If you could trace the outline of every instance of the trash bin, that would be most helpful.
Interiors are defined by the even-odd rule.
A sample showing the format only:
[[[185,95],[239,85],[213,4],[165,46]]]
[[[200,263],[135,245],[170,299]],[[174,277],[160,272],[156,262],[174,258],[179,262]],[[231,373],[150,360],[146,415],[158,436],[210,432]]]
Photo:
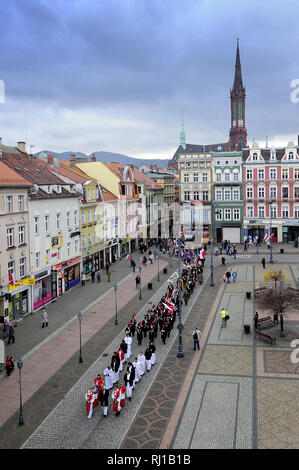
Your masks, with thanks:
[[[280,250],[281,255],[282,254],[284,253],[284,249],[282,247]]]
[[[251,298],[251,292],[246,292],[246,298],[249,299]]]
[[[167,274],[167,268],[163,268],[163,273],[166,274]]]
[[[152,290],[152,284],[150,281],[148,284],[148,289],[151,290]]]
[[[250,325],[248,324],[244,324],[244,333],[248,335],[250,332]]]

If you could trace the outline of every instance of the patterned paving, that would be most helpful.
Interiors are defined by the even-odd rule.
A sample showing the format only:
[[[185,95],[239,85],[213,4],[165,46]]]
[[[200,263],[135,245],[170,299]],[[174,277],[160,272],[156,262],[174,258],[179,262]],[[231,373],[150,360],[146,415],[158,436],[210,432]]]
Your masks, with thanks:
[[[252,372],[252,358],[251,349],[247,347],[225,346],[218,346],[208,345],[200,365],[199,373],[212,374],[220,374],[244,376],[251,376]]]
[[[258,448],[261,449],[298,449],[299,445],[299,419],[298,408],[299,386],[299,381],[293,380],[258,379],[257,387],[258,395]]]
[[[290,357],[292,350],[285,351],[265,350],[264,353],[265,372],[271,373],[290,374],[299,374],[299,363],[296,364],[292,362]]]

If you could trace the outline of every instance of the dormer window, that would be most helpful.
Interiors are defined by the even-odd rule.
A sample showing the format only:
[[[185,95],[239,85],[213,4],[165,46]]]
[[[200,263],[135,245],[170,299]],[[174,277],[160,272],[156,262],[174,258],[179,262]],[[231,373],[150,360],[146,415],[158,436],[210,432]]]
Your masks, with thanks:
[[[258,154],[257,153],[253,153],[252,158],[253,161],[257,161],[258,159]]]
[[[48,186],[48,193],[52,193],[52,187],[50,186]]]
[[[289,160],[293,160],[294,158],[294,153],[293,152],[289,152],[288,156]]]
[[[270,160],[276,160],[276,151],[275,149],[271,149],[270,154]]]

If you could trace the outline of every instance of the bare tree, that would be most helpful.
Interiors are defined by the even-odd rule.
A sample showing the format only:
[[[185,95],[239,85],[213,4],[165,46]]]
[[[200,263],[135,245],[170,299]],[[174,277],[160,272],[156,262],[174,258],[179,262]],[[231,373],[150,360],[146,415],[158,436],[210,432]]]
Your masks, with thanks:
[[[283,314],[288,310],[298,307],[299,297],[299,290],[293,288],[287,287],[281,287],[277,289],[274,289],[270,287],[264,291],[259,293],[257,300],[257,306],[267,309],[273,310],[273,312],[280,315],[280,319],[281,333],[283,332]]]

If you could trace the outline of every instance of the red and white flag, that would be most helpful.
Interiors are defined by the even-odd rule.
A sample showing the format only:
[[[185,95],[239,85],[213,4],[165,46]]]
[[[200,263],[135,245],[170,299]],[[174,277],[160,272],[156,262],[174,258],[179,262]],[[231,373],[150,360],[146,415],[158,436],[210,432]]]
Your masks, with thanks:
[[[201,260],[204,259],[206,251],[205,249],[202,249],[199,254],[199,257]]]
[[[267,232],[266,235],[264,237],[264,241],[267,241],[269,237],[269,235]]]
[[[126,260],[127,262],[130,258],[131,257],[129,253],[126,258]]]
[[[9,279],[10,283],[12,286],[15,285],[15,274],[13,273],[14,274],[9,274]]]
[[[174,311],[174,309],[170,307],[170,306],[165,303],[162,304],[168,309],[166,310],[168,310],[173,313]]]

